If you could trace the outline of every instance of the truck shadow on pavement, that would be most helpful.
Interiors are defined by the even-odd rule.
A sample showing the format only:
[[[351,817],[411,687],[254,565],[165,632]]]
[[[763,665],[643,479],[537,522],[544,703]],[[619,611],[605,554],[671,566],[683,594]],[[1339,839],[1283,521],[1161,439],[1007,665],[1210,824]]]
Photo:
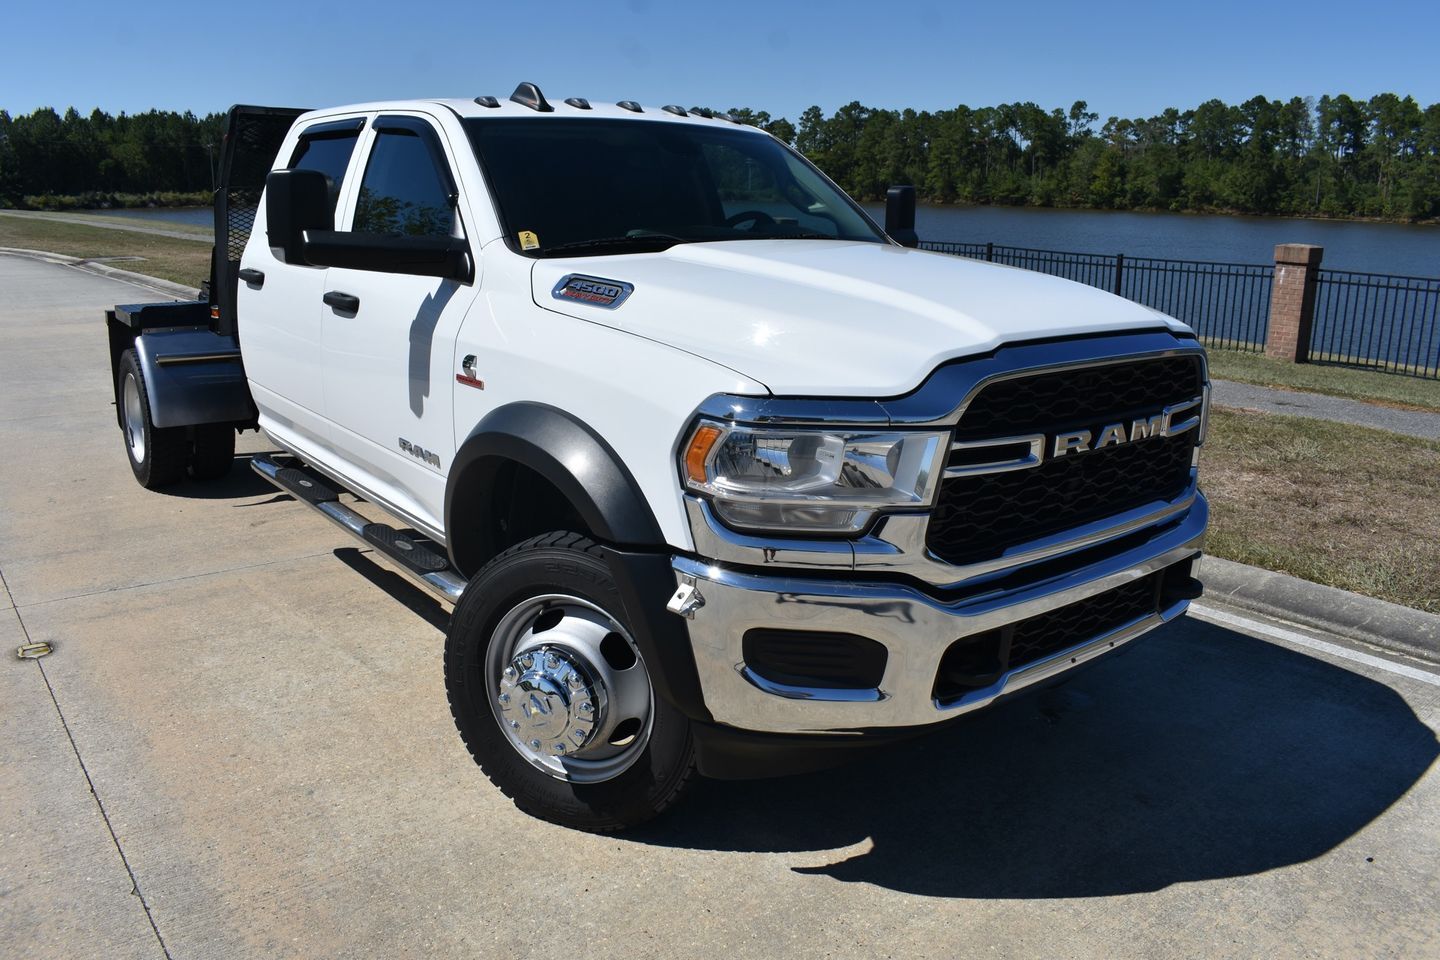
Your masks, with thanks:
[[[1207,623],[1185,618],[1055,689],[1028,695],[869,760],[821,774],[767,781],[704,782],[675,813],[623,838],[650,844],[691,849],[806,854],[794,871],[936,897],[988,899],[1100,897],[1158,890],[1175,883],[1254,874],[1315,858],[1353,836],[1403,796],[1439,756],[1436,738],[1394,689],[1304,654]],[[872,848],[814,866],[824,853],[868,840]],[[1353,870],[1371,869],[1363,849],[1355,849]]]
[[[277,488],[251,469],[251,454],[237,454],[229,473],[220,478],[198,482],[188,477],[171,486],[163,487],[153,492],[168,496],[186,499],[210,500],[241,499],[267,494],[279,494]]]
[[[371,551],[355,547],[342,547],[332,551],[335,558],[375,586],[389,594],[393,598],[443,634],[448,628],[451,614],[435,597],[411,583],[401,575],[381,565],[370,556]],[[405,533],[419,537],[418,532],[406,530]]]

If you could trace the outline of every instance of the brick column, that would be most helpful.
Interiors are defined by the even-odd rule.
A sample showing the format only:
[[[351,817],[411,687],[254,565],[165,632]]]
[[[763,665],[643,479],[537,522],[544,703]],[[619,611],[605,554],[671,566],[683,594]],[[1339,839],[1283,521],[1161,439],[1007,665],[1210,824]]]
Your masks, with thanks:
[[[1308,361],[1315,306],[1317,277],[1323,254],[1323,247],[1304,244],[1278,244],[1274,251],[1274,272],[1265,352],[1267,356],[1302,363]]]

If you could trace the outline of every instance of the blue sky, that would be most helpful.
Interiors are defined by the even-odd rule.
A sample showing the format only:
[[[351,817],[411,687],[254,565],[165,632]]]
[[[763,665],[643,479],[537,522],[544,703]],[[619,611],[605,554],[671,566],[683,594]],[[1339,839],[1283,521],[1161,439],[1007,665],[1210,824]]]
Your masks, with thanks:
[[[40,2],[11,0],[0,21],[0,106],[18,114],[43,105],[132,112],[152,107],[209,112],[240,102],[314,107],[390,97],[508,95],[518,80],[534,80],[549,96],[765,109],[794,119],[812,102],[829,111],[853,99],[875,107],[931,109],[1032,100],[1049,109],[1083,98],[1101,115],[1147,116],[1167,106],[1191,107],[1213,96],[1235,103],[1257,94],[1280,98],[1343,92],[1362,98],[1383,90],[1412,95],[1423,104],[1440,101],[1434,42],[1440,34],[1440,3],[1354,2],[1079,3],[997,0],[982,3],[729,1],[692,5],[654,0],[507,2],[250,2]]]

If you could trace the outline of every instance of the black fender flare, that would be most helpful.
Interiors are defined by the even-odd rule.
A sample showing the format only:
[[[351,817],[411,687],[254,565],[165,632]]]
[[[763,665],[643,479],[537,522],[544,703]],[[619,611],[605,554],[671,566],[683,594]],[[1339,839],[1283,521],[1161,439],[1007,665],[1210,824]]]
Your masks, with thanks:
[[[444,506],[445,526],[452,563],[467,576],[475,574],[474,547],[455,534],[464,529],[467,510],[478,505],[467,500],[484,496],[500,467],[507,461],[523,464],[553,484],[571,503],[596,539],[611,545],[630,547],[663,547],[664,539],[654,515],[632,474],[609,444],[593,429],[566,411],[541,403],[522,401],[499,407],[486,415],[461,445],[454,458],[447,481]]]
[[[655,516],[634,478],[617,453],[594,429],[564,410],[526,400],[503,406],[486,415],[456,453],[447,482],[444,507],[448,549],[453,565],[466,576],[473,576],[494,545],[476,544],[456,534],[463,527],[467,509],[483,507],[483,498],[507,461],[522,464],[552,483],[576,510],[593,537],[601,542],[640,650],[649,665],[656,692],[694,720],[708,721],[712,717],[704,704],[685,620],[667,611],[664,603],[676,587],[669,553]]]

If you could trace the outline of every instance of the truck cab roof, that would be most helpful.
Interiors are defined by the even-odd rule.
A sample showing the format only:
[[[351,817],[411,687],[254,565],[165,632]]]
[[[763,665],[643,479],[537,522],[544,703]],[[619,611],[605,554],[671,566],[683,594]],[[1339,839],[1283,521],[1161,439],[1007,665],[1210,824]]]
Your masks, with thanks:
[[[453,98],[429,98],[365,102],[321,109],[304,114],[298,121],[306,122],[331,116],[357,113],[445,108],[461,118],[521,118],[542,121],[559,118],[627,119],[752,129],[760,135],[765,132],[733,119],[727,114],[700,108],[686,108],[675,105],[644,105],[629,100],[610,103],[575,97],[557,101],[548,100],[542,96],[520,103],[521,90],[534,85],[522,84],[510,98],[479,96],[471,99]]]

